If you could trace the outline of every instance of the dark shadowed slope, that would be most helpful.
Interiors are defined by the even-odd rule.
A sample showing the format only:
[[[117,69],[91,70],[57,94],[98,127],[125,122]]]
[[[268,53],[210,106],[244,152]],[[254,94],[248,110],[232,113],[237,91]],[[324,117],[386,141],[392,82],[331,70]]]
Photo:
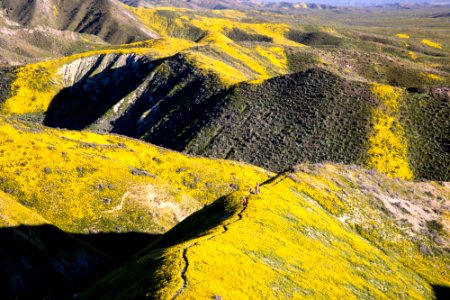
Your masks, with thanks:
[[[395,165],[388,166],[384,171],[396,176],[447,180],[450,176],[450,153],[448,147],[449,122],[447,116],[450,109],[445,91],[440,93],[441,89],[408,92],[382,85],[374,85],[352,81],[320,68],[315,68],[302,72],[277,77],[258,83],[243,83],[226,89],[215,75],[200,73],[194,62],[180,54],[163,60],[149,62],[137,57],[121,58],[120,68],[112,68],[119,57],[109,56],[103,58],[72,85],[61,91],[53,100],[46,114],[45,125],[73,129],[91,129],[116,133],[142,139],[161,146],[198,155],[244,161],[275,171],[280,171],[299,162],[325,162],[354,163],[377,168],[375,151],[383,151],[385,157],[390,152],[397,153],[399,157],[385,159],[397,160],[408,169],[397,171]],[[398,110],[386,113],[380,120],[379,110],[385,111],[385,95],[393,96]],[[398,130],[384,123],[391,118],[400,124]],[[387,139],[378,131],[379,126],[390,135]],[[379,143],[388,143],[388,150],[376,150],[381,147]],[[397,141],[402,144],[401,149],[396,146]],[[378,88],[383,93],[387,94],[377,94]],[[386,141],[377,142],[378,137]]]

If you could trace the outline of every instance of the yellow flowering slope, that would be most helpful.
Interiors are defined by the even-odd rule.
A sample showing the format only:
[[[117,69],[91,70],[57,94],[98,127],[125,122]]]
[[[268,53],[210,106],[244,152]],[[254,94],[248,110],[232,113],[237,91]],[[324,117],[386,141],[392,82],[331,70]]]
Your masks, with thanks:
[[[422,39],[421,43],[424,45],[434,48],[439,49],[443,48],[442,47],[440,43],[434,42],[430,40],[426,39]]]
[[[49,223],[45,220],[38,214],[25,207],[25,206],[17,202],[12,196],[0,191],[0,227],[7,227],[23,225],[31,226],[47,224]]]
[[[403,39],[408,39],[411,37],[407,34],[401,33],[397,34],[396,33],[396,37]]]
[[[53,60],[27,65],[20,68],[17,73],[17,79],[11,84],[11,91],[12,97],[8,99],[2,106],[0,112],[7,114],[15,114],[38,113],[45,112],[53,99],[62,88],[61,79],[57,72],[61,67],[78,59],[85,58],[97,55],[120,54],[126,54],[147,55],[155,59],[171,56],[194,45],[194,43],[184,40],[180,40],[172,38],[155,40],[127,45],[123,45],[117,48],[93,51],[78,54]]]
[[[367,162],[368,167],[374,168],[381,172],[393,177],[397,177],[405,179],[413,179],[413,173],[409,165],[408,158],[408,148],[403,126],[398,122],[398,114],[399,100],[403,90],[386,85],[374,84],[372,90],[379,100],[380,104],[379,108],[375,109],[372,116],[373,122],[373,130],[372,134],[369,138],[370,148],[368,152],[369,158]]]
[[[0,189],[8,192],[63,230],[74,232],[85,232],[90,229],[106,231],[134,230],[154,233],[164,232],[203,205],[211,202],[219,196],[257,180],[267,179],[268,173],[258,168],[231,162],[199,158],[192,158],[135,140],[118,136],[50,129],[33,124],[27,125],[20,122],[0,117]]]
[[[397,245],[381,249],[355,232],[352,227],[334,217],[343,214],[330,212],[322,206],[321,197],[342,195],[343,190],[336,187],[336,182],[342,187],[348,185],[345,168],[328,165],[315,170],[301,171],[276,176],[262,184],[260,194],[250,194],[244,191],[236,192],[220,199],[182,222],[166,234],[133,263],[116,271],[95,285],[81,297],[101,299],[139,298],[149,296],[159,299],[210,299],[216,296],[225,299],[359,299],[363,298],[384,299],[432,299],[431,288],[425,280],[412,270],[418,270],[423,276],[436,282],[448,284],[448,272],[445,268],[449,258],[442,260],[442,256],[427,260],[414,248],[405,250],[408,254],[400,262],[390,251],[396,247],[412,246],[412,238],[406,242],[390,242]],[[357,192],[345,187],[349,192],[344,198],[346,209],[353,210],[352,205],[359,201],[367,205],[366,210],[375,208],[366,195],[356,200]],[[241,202],[242,196],[249,196],[249,207],[244,210]],[[361,169],[354,171],[360,177],[369,180],[371,176],[361,176]],[[389,181],[392,185],[393,180],[380,178],[373,179]],[[334,172],[338,172],[337,178],[329,177]],[[382,237],[380,242],[386,242],[386,237]],[[395,225],[389,230],[394,234]],[[312,195],[308,190],[316,190]]]

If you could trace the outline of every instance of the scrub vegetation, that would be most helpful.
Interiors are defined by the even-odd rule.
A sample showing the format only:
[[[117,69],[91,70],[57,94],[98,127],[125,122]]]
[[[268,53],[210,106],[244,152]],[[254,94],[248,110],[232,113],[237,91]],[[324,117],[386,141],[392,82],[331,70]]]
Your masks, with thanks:
[[[165,2],[120,1],[3,0],[0,16],[0,241],[1,248],[0,299],[148,299],[313,299],[322,298],[363,299],[434,299],[433,289],[450,287],[450,195],[450,35],[441,17],[431,18],[442,11],[435,7],[402,9],[376,8],[368,10],[285,3],[259,4],[236,1],[212,8],[209,1],[169,2],[178,7],[162,7]]]

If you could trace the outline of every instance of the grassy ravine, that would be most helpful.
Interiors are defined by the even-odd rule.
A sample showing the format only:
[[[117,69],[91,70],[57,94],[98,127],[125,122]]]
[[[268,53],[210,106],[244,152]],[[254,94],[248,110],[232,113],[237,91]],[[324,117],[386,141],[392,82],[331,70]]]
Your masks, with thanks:
[[[421,186],[410,183],[401,183],[375,173],[365,173],[363,169],[329,165],[303,166],[298,167],[296,173],[284,173],[274,177],[261,185],[261,193],[257,195],[241,191],[223,197],[191,216],[175,227],[138,256],[135,261],[109,275],[82,294],[81,299],[206,299],[220,296],[224,299],[295,299],[333,297],[352,299],[432,299],[432,291],[427,282],[448,285],[448,252],[435,249],[432,254],[425,255],[421,253],[413,235],[398,230],[394,223],[400,216],[385,212],[381,208],[382,204],[373,201],[375,197],[385,197],[395,202],[397,197],[404,197],[405,201],[426,206],[426,197],[421,195],[432,190],[434,195],[443,196],[449,192],[448,186],[429,183]],[[241,197],[250,195],[249,207],[242,211]],[[416,187],[414,200],[408,200],[408,191],[412,186]],[[372,184],[373,192],[364,188],[366,184]],[[448,214],[437,222],[448,222]],[[441,199],[441,205],[449,200]],[[447,233],[440,232],[448,240]],[[377,213],[376,219],[371,213]]]

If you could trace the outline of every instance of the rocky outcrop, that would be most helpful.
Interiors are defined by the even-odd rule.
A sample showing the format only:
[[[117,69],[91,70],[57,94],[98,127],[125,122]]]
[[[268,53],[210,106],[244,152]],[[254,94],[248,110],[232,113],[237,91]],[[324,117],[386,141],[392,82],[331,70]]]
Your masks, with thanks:
[[[64,87],[54,99],[47,110],[44,124],[48,126],[75,129],[83,129],[91,125],[100,118],[105,118],[105,114],[115,105],[126,96],[136,90],[143,82],[155,63],[145,57],[132,54],[126,55],[113,54],[109,55],[99,55],[77,60],[61,68],[59,72]]]
[[[48,126],[75,129],[89,129],[98,131],[111,132],[147,140],[159,145],[182,151],[200,129],[208,123],[213,111],[223,103],[225,90],[215,75],[205,75],[181,54],[158,61],[150,61],[145,56],[129,55],[101,55],[80,59],[61,68],[59,72],[65,87],[55,98],[47,110],[44,124]]]

